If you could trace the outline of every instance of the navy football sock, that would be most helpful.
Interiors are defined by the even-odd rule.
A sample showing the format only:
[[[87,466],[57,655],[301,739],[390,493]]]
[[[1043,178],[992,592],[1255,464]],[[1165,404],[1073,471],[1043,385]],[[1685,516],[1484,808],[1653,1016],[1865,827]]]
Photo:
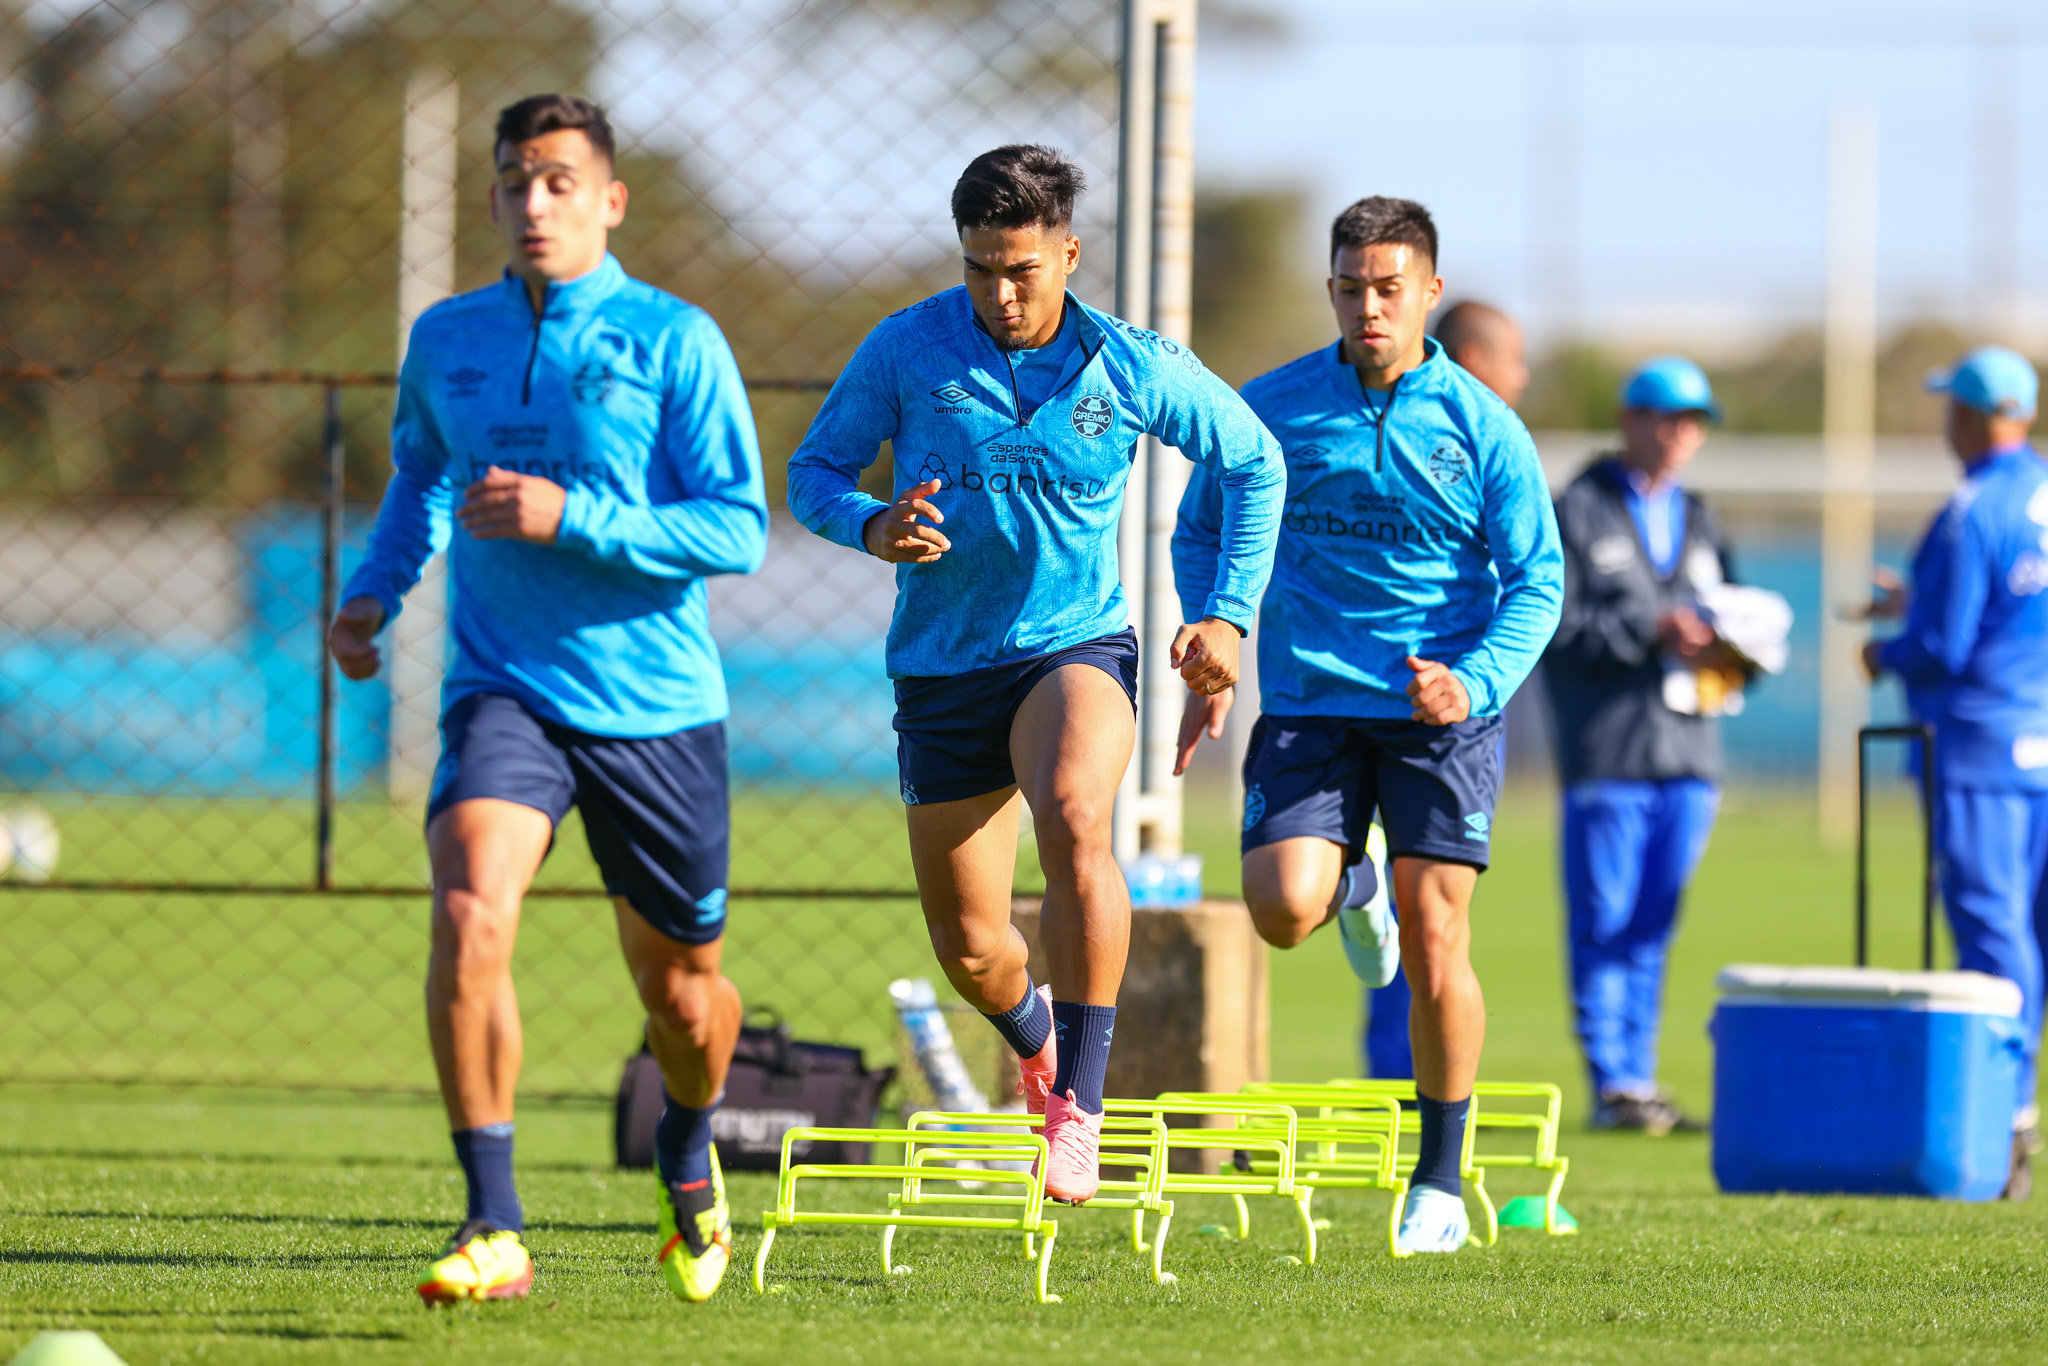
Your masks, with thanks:
[[[1051,1013],[1027,973],[1026,991],[1022,1000],[1009,1010],[985,1015],[1020,1058],[1032,1058],[1042,1049],[1053,1024]]]
[[[468,1220],[481,1219],[504,1231],[523,1231],[523,1213],[514,1183],[512,1167],[514,1124],[507,1122],[451,1132],[451,1138],[468,1186]]]
[[[1461,1162],[1463,1144],[1471,1101],[1444,1102],[1429,1098],[1418,1090],[1417,1100],[1420,1122],[1420,1143],[1416,1165],[1410,1179],[1410,1186],[1430,1186],[1454,1195],[1462,1195]]]
[[[1116,1013],[1116,1007],[1053,1001],[1052,1015],[1058,1038],[1054,1093],[1065,1097],[1070,1091],[1076,1104],[1091,1114],[1103,1112],[1103,1091]]]
[[[1370,859],[1363,859],[1345,869],[1338,893],[1337,903],[1340,908],[1358,909],[1364,907],[1376,895],[1379,888],[1378,875]]]
[[[711,1177],[712,1117],[722,1100],[723,1092],[702,1107],[685,1106],[664,1092],[665,1107],[656,1129],[656,1158],[658,1170],[665,1184],[693,1186],[709,1182]]]

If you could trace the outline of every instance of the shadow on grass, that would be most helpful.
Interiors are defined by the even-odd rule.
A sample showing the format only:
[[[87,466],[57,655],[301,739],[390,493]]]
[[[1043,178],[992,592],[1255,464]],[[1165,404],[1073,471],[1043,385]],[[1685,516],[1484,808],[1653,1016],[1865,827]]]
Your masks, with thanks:
[[[311,1270],[362,1264],[412,1264],[418,1260],[414,1253],[389,1253],[353,1252],[325,1255],[291,1253],[267,1255],[205,1254],[153,1254],[0,1248],[0,1266],[17,1265],[140,1267],[207,1269],[242,1267],[253,1269]]]
[[[180,1213],[71,1209],[16,1212],[16,1218],[114,1222],[164,1222],[190,1224],[314,1225],[327,1227],[404,1229],[432,1233],[446,1229],[449,1219],[339,1216],[305,1213],[258,1214],[231,1212]],[[536,1218],[527,1225],[528,1233],[651,1234],[655,1229],[655,1220],[590,1222]]]
[[[59,1315],[53,1316],[0,1317],[0,1330],[20,1332],[95,1329],[119,1322],[124,1333],[149,1332],[172,1334],[282,1339],[296,1341],[406,1341],[410,1335],[396,1330],[342,1329],[325,1330],[300,1324],[252,1325],[225,1325],[218,1321],[234,1318],[281,1318],[293,1311],[277,1310],[222,1310],[190,1315],[175,1311],[123,1310],[96,1310],[86,1316]]]
[[[312,1156],[275,1153],[215,1153],[206,1151],[37,1147],[0,1147],[0,1161],[21,1159],[129,1162],[192,1162],[228,1165],[424,1169],[443,1169],[453,1165],[452,1157],[407,1157],[372,1155]],[[518,1168],[524,1172],[582,1173],[613,1174],[622,1169],[596,1164],[565,1161],[521,1160]]]

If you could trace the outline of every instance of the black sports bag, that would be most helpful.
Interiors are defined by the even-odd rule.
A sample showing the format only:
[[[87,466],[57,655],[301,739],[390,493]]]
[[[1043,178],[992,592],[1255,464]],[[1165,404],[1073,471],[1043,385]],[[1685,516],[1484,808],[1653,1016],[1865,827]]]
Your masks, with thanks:
[[[881,1092],[894,1077],[895,1068],[866,1069],[860,1049],[794,1040],[787,1025],[772,1011],[754,1011],[766,1024],[743,1023],[721,1105],[713,1117],[713,1134],[721,1165],[726,1170],[778,1170],[783,1134],[792,1127],[873,1127]],[[640,1051],[626,1061],[615,1109],[615,1148],[619,1167],[645,1169],[654,1166],[655,1132],[664,1104],[663,1082],[657,1062],[643,1041]],[[867,1162],[866,1144],[804,1141],[795,1154],[809,1162]]]

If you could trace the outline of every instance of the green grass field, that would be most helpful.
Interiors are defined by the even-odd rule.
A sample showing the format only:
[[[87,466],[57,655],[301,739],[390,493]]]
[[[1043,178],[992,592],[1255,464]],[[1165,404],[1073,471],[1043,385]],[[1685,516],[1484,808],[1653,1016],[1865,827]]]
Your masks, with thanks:
[[[1109,1214],[1065,1211],[1052,1281],[1065,1303],[1033,1306],[1024,1262],[987,1234],[907,1235],[898,1246],[915,1275],[881,1276],[868,1233],[803,1232],[778,1240],[774,1276],[788,1291],[758,1299],[737,1271],[716,1302],[692,1309],[668,1300],[652,1268],[652,1180],[608,1167],[609,1109],[579,1097],[528,1103],[521,1113],[521,1174],[540,1274],[531,1301],[429,1314],[411,1300],[410,1279],[461,1210],[439,1107],[420,1099],[223,1087],[0,1085],[0,1357],[46,1327],[95,1328],[129,1361],[768,1361],[968,1362],[1010,1360],[1046,1341],[1101,1361],[1418,1360],[1997,1362],[2038,1360],[2047,1331],[2042,1206],[1946,1206],[1848,1198],[1721,1198],[1712,1189],[1703,1139],[1642,1140],[1583,1132],[1584,1096],[1565,1022],[1549,803],[1527,796],[1507,803],[1476,912],[1477,959],[1490,1004],[1487,1076],[1565,1082],[1573,1239],[1505,1231],[1497,1248],[1395,1263],[1378,1241],[1386,1196],[1325,1194],[1317,1208],[1335,1221],[1315,1268],[1278,1263],[1294,1247],[1281,1209],[1257,1210],[1248,1244],[1197,1235],[1226,1206],[1184,1203],[1172,1242],[1176,1287],[1152,1287]],[[1687,1103],[1708,1106],[1710,979],[1726,961],[1844,962],[1849,950],[1848,859],[1819,849],[1796,801],[1733,799],[1691,900],[1672,969],[1666,1078]],[[113,1019],[63,956],[125,943],[150,928],[139,910],[115,933],[89,923],[96,906],[27,915],[34,894],[5,897],[10,949],[0,1059],[22,1076],[22,1010],[43,1009],[38,1029],[81,1051],[90,1034],[32,993],[52,973],[80,1019]],[[1308,1080],[1356,1071],[1358,999],[1335,944],[1319,939],[1273,960],[1275,1075]],[[596,1040],[549,1044],[595,1077],[619,1054],[622,978],[585,902],[580,924],[520,960],[527,999],[583,982],[611,1013],[580,1023],[565,1009],[529,1028],[599,1030]],[[388,911],[387,967],[366,987],[389,1006],[333,1057],[417,1050],[415,908]],[[855,979],[924,966],[914,907],[864,904],[844,968]],[[1881,838],[1881,961],[1905,965],[1915,956],[1910,825],[1894,817]],[[211,992],[313,970],[337,945],[294,957],[284,903],[237,924],[252,949],[244,979],[214,971]],[[816,931],[852,902],[770,908],[736,906],[731,937]],[[1226,813],[1201,807],[1192,822],[1218,887],[1235,875]],[[197,907],[129,951],[138,975],[155,969],[207,920]],[[742,1259],[750,1258],[768,1178],[734,1179]],[[187,1004],[311,1020],[317,1007],[284,990],[275,999]],[[735,954],[754,999],[777,989],[769,954]],[[238,1034],[182,1044],[193,1063],[228,1068]],[[870,1047],[886,1045],[886,1014],[868,1008]]]

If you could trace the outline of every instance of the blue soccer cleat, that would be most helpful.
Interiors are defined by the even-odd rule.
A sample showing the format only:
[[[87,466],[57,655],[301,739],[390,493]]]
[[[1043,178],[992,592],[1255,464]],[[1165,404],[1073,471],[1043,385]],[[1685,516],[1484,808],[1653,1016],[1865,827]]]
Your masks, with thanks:
[[[1417,1186],[1409,1191],[1405,1210],[1396,1239],[1396,1255],[1405,1256],[1417,1253],[1451,1253],[1460,1250],[1470,1238],[1470,1220],[1462,1197],[1428,1186]]]

